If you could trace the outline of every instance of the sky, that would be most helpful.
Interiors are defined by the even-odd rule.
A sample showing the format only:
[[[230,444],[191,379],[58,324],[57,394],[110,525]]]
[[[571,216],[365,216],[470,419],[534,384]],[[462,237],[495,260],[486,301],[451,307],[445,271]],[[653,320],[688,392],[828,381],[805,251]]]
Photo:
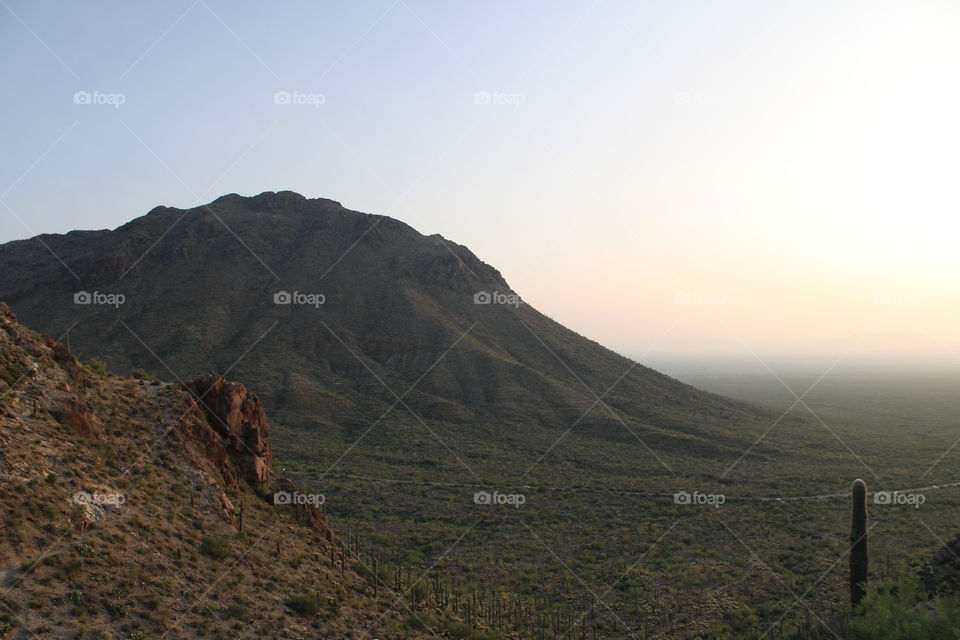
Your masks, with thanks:
[[[401,219],[425,234],[441,233],[498,268],[523,299],[556,320],[622,353],[653,363],[682,358],[811,359],[829,366],[854,357],[960,364],[960,196],[956,186],[960,168],[960,5],[955,2],[646,2],[613,0],[493,2],[399,0],[335,2],[301,1],[173,0],[157,3],[0,0],[0,132],[0,242],[75,229],[114,228],[160,204],[187,208],[232,192],[248,195],[286,189]]]

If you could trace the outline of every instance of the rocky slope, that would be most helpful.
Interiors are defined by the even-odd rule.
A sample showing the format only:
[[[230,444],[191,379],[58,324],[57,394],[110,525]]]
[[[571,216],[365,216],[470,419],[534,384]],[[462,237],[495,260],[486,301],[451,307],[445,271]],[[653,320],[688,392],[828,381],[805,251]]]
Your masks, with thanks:
[[[242,385],[204,375],[186,385],[117,378],[79,363],[66,347],[21,325],[5,305],[0,302],[0,501],[3,505],[0,533],[0,638],[270,638],[367,637],[396,638],[436,637],[409,627],[407,605],[381,586],[378,594],[353,569],[352,561],[314,504],[282,504],[277,493],[303,491],[288,479],[274,477],[268,421],[255,394]]]

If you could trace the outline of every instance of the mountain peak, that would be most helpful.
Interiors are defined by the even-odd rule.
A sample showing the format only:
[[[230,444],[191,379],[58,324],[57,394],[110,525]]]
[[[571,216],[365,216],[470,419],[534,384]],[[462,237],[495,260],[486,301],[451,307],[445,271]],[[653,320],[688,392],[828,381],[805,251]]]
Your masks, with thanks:
[[[342,203],[324,198],[308,198],[296,192],[287,190],[279,191],[265,191],[254,196],[245,196],[235,193],[224,194],[213,201],[206,206],[218,204],[222,205],[237,204],[246,206],[255,209],[286,210],[296,210],[300,209],[309,203],[317,203],[336,206],[342,208]]]

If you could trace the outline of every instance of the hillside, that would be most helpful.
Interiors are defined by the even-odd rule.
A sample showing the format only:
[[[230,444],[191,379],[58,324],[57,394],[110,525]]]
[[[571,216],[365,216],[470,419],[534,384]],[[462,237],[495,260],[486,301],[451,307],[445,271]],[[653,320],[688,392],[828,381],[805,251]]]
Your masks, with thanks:
[[[256,396],[241,385],[213,377],[198,378],[191,386],[119,378],[81,365],[65,347],[20,325],[6,305],[0,306],[0,501],[4,505],[0,543],[0,638],[256,638],[359,637],[405,638],[436,637],[407,624],[418,619],[387,585],[374,585],[356,574],[353,554],[346,552],[316,507],[273,504],[273,492],[299,490],[287,479],[273,475],[268,421]]]
[[[437,236],[425,236],[394,219],[351,211],[328,199],[307,199],[290,192],[268,192],[255,197],[228,195],[190,211],[161,207],[112,231],[77,231],[0,245],[0,295],[28,324],[57,337],[68,332],[69,344],[85,357],[103,358],[117,372],[139,365],[165,380],[184,380],[211,369],[256,386],[269,412],[282,424],[350,437],[403,398],[397,412],[449,423],[496,424],[501,432],[548,444],[573,424],[578,432],[634,444],[639,439],[659,455],[735,457],[750,443],[749,425],[769,417],[749,405],[697,390],[627,359],[567,329],[525,304],[509,304],[513,291],[498,271],[461,246]],[[74,304],[77,292],[99,293],[101,304]],[[274,304],[279,292],[299,293],[302,304]],[[478,291],[501,295],[491,304],[474,304]],[[123,304],[109,304],[115,294],[123,295]],[[655,462],[646,451],[644,463]]]

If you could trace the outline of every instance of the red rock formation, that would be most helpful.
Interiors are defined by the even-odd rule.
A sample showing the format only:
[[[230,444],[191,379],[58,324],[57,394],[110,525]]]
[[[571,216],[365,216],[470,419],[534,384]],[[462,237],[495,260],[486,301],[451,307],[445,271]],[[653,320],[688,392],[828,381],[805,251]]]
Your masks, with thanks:
[[[215,441],[197,425],[187,425],[227,481],[232,474],[226,463],[226,458],[236,467],[241,478],[262,491],[269,486],[271,477],[272,453],[269,441],[269,422],[263,411],[259,398],[242,384],[229,382],[217,375],[204,375],[187,384],[186,389],[191,394],[193,402],[199,406],[207,423],[217,437]],[[213,451],[215,444],[224,451],[225,455]]]
[[[73,398],[68,398],[61,408],[51,410],[51,414],[62,424],[70,428],[81,437],[88,438],[96,438],[103,434],[103,422],[91,411],[87,405]]]
[[[175,427],[174,433],[190,454],[194,465],[223,490],[231,490],[237,488],[237,480],[233,472],[223,439],[210,425],[204,413],[196,403],[192,396],[187,395],[186,399],[187,409],[180,415]]]

